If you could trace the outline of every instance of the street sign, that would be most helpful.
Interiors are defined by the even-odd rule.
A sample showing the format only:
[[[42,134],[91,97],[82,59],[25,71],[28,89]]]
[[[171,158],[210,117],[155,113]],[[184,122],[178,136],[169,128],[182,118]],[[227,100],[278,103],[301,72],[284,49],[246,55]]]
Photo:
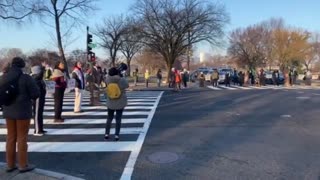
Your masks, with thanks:
[[[97,44],[91,43],[87,45],[91,48],[96,48],[97,46]]]

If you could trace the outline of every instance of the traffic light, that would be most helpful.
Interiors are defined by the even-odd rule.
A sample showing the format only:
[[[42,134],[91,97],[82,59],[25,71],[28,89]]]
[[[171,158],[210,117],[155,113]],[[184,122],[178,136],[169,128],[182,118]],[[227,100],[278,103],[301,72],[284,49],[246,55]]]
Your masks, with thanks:
[[[87,52],[88,54],[92,54],[93,53],[92,50],[92,37],[94,37],[90,34],[87,34]]]
[[[94,54],[93,51],[90,55],[90,62],[95,62],[96,60],[95,52]]]

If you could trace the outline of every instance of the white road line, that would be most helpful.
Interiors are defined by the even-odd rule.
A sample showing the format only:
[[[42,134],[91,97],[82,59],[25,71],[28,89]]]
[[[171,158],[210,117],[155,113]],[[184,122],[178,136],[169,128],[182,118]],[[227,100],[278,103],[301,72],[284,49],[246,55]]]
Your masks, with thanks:
[[[217,86],[227,90],[237,90],[237,89],[230,87],[225,86],[221,87],[223,86]]]
[[[146,102],[154,102],[157,100],[153,99],[155,100],[147,99],[128,99],[128,102],[141,102],[139,101]],[[74,102],[74,99],[64,99],[63,102]],[[46,102],[54,102],[54,99],[46,99]],[[89,99],[85,99],[81,102],[90,102],[90,101]],[[100,102],[105,102],[105,99],[101,99],[102,101]]]
[[[147,119],[147,120],[144,124],[143,128],[143,132],[141,133],[140,134],[134,148],[133,148],[129,158],[127,162],[121,177],[121,180],[130,180],[134,169],[134,167],[140,152],[145,139],[147,133],[154,115],[157,107],[163,94],[163,92],[161,92],[157,99],[157,100]]]
[[[86,110],[105,110],[109,109],[105,106],[84,106],[80,108],[85,111]],[[127,108],[127,110],[131,109],[129,110],[142,109],[152,109],[152,106],[129,106],[125,107],[125,111]],[[63,110],[74,110],[74,106],[63,106]],[[46,110],[54,110],[54,107],[51,106],[47,106],[43,109]]]
[[[128,105],[154,105],[154,102],[128,102]],[[64,102],[63,105],[74,105],[74,102]],[[54,105],[54,102],[46,102],[45,104],[47,105],[45,106],[50,105]],[[83,102],[82,105],[88,105],[91,103],[87,102]],[[104,104],[104,102],[101,102],[101,104]]]
[[[247,90],[252,88],[241,86],[232,86],[231,84],[231,87],[241,89]]]
[[[59,129],[47,129],[46,127],[46,131],[49,131],[45,134],[48,135],[102,135],[102,137],[105,133],[105,128],[77,128]],[[121,130],[121,134],[139,134],[144,131],[143,130],[142,128],[130,127],[126,128],[122,128]],[[7,129],[3,128],[1,128],[0,131],[0,135],[6,135],[7,133]],[[31,135],[34,133],[34,129],[30,129],[29,131],[29,135]],[[111,128],[110,133],[113,134],[115,133],[115,129],[113,128]]]
[[[70,120],[66,119],[62,125],[67,124],[105,124],[106,122],[106,118],[104,119],[74,119]],[[122,119],[122,124],[137,123],[143,123],[148,119],[144,118],[134,118],[130,119],[126,118],[127,119]],[[50,125],[55,124],[55,125],[58,123],[54,123],[54,120],[52,119],[45,119],[44,122],[44,124]],[[0,119],[0,124],[5,124],[5,120],[4,119]],[[32,119],[31,124],[34,124],[34,122]],[[111,122],[114,123],[115,123],[115,121]]]
[[[136,142],[112,142],[108,141],[110,142],[28,142],[28,152],[114,152],[131,151],[136,146]],[[0,142],[0,150],[1,152],[5,152],[6,148],[6,143],[4,142]],[[103,134],[102,137],[103,139]]]
[[[78,113],[74,113],[73,111],[71,112],[62,112],[62,116],[76,116],[74,117],[89,115],[95,116],[100,115],[106,115],[107,117],[107,111],[103,112],[88,112]],[[149,115],[150,112],[148,111],[138,111],[128,112],[124,111],[123,114],[124,115],[129,115],[127,116],[134,115]],[[54,116],[54,112],[44,112],[43,115],[46,116]],[[4,113],[0,112],[0,116]]]
[[[209,88],[215,90],[223,90],[221,88],[210,86],[206,86]]]

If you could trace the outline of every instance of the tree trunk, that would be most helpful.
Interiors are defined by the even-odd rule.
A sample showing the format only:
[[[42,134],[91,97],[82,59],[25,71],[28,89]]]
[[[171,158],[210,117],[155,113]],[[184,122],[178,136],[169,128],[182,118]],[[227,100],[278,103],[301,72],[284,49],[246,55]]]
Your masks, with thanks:
[[[127,61],[127,67],[128,65],[127,73],[130,77],[131,75],[131,59],[128,58]]]
[[[169,63],[171,62],[167,63],[167,74],[166,81],[169,85],[170,81],[170,78],[171,70],[173,66],[173,63]]]
[[[284,85],[284,86],[289,87],[290,86],[289,71],[288,72],[287,68],[281,68],[284,76],[284,82],[285,80]]]
[[[58,46],[59,50],[59,54],[65,66],[65,71],[68,78],[69,78],[68,64],[67,63],[65,56],[63,47],[62,42],[61,32],[60,27],[60,23],[58,15],[56,15],[55,18],[56,29],[57,39]]]
[[[187,70],[190,70],[190,55],[188,55],[187,60]]]

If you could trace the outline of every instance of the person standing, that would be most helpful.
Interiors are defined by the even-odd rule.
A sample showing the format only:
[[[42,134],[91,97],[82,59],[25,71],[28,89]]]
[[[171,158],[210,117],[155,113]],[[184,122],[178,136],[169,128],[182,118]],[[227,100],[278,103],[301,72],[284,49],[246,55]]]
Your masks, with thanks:
[[[14,57],[11,63],[11,66],[5,74],[1,76],[0,83],[0,87],[17,80],[19,92],[14,100],[11,104],[2,106],[3,110],[3,116],[6,120],[7,135],[6,140],[6,150],[7,172],[12,172],[17,169],[16,164],[16,148],[18,151],[18,168],[21,173],[31,171],[36,167],[28,163],[28,157],[27,152],[28,148],[27,141],[30,123],[30,119],[32,118],[32,100],[36,100],[40,94],[38,87],[36,83],[32,78],[32,77],[26,74],[23,74],[22,70],[25,66],[25,61],[19,57]]]
[[[82,63],[80,62],[76,62],[74,69],[72,73],[72,78],[76,79],[75,80],[75,96],[74,109],[74,113],[80,113],[84,111],[82,110],[81,110],[83,90],[85,89],[85,80],[84,75],[82,69]]]
[[[172,68],[169,74],[169,88],[175,88],[175,68]]]
[[[226,87],[230,87],[230,81],[231,77],[230,79],[230,75],[231,74],[227,73],[225,75],[225,85]]]
[[[145,79],[146,87],[148,88],[149,79],[150,77],[149,70],[146,70],[145,75]]]
[[[181,90],[181,75],[179,71],[177,70],[175,70],[175,91],[177,91]]]
[[[42,68],[41,66],[37,65],[36,65],[31,68],[31,75],[32,77],[35,81],[40,91],[40,96],[33,102],[33,106],[34,126],[34,136],[43,136],[46,132],[43,128],[43,115],[45,103],[46,89],[46,85],[43,79],[45,71],[45,67]]]
[[[57,64],[55,66],[52,76],[52,80],[55,81],[56,85],[55,84],[54,103],[54,111],[55,109],[54,122],[56,123],[60,123],[64,122],[64,120],[61,115],[62,113],[63,103],[64,93],[67,86],[67,81],[66,76],[64,72],[65,71],[65,67],[63,62],[57,62]]]
[[[184,71],[182,75],[182,79],[184,87],[185,88],[187,88],[187,82],[189,78],[189,74],[187,70],[185,68]]]
[[[203,73],[204,72],[201,72],[199,78],[199,87],[204,87],[205,85],[205,77]]]
[[[116,118],[115,116],[116,122],[115,141],[119,141],[120,137],[119,138],[120,133],[122,116],[124,108],[127,106],[127,99],[126,92],[125,90],[130,86],[125,78],[120,77],[120,73],[117,69],[113,67],[113,68],[109,69],[109,75],[106,80],[106,82],[108,89],[106,105],[108,109],[108,116],[106,124],[105,135],[105,140],[109,139],[111,125],[112,121],[114,118],[114,114],[116,111]]]
[[[137,86],[139,76],[138,78],[138,71],[137,67],[133,73],[134,82],[134,86]]]
[[[157,84],[159,88],[161,86],[162,76],[162,72],[160,68],[157,73]]]
[[[212,84],[214,87],[218,87],[219,74],[217,70],[215,69],[212,74],[211,78],[212,80]]]

